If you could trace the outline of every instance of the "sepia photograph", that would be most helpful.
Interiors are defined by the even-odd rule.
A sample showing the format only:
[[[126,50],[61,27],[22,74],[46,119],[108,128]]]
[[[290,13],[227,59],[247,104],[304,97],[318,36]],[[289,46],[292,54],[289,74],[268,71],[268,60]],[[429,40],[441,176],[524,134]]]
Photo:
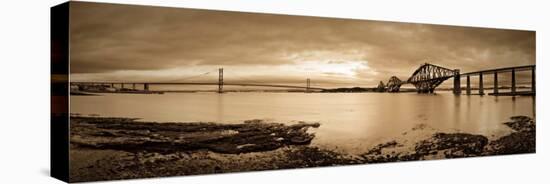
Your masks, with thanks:
[[[69,71],[69,181],[75,182],[240,172],[445,159],[536,153],[536,31],[519,30],[304,16],[84,2],[70,2],[68,23]]]

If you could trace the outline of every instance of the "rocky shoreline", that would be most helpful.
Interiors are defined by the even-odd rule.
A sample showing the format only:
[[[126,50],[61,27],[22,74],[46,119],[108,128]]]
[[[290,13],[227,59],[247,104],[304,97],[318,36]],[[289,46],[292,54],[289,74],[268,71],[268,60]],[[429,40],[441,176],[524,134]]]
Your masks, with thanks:
[[[530,117],[517,116],[502,125],[512,128],[512,133],[491,141],[485,136],[465,133],[450,133],[438,132],[409,146],[399,141],[394,140],[379,144],[359,155],[346,154],[309,145],[316,135],[307,129],[320,127],[320,123],[308,123],[302,122],[291,125],[264,122],[260,120],[250,120],[239,124],[195,123],[172,123],[138,122],[134,119],[126,118],[80,117],[71,117],[70,182],[170,176],[283,169],[359,164],[420,160],[527,153],[535,153],[536,123]]]
[[[102,149],[108,149],[124,151],[135,153],[140,152],[148,152],[171,153],[175,152],[203,150],[219,153],[232,154],[267,151],[274,150],[284,146],[309,144],[314,137],[312,133],[307,133],[307,129],[311,127],[319,127],[320,123],[307,123],[303,122],[288,126],[278,123],[264,123],[260,120],[252,120],[239,124],[193,123],[170,123],[136,122],[135,119],[121,118],[99,118],[73,117],[71,120],[71,144],[75,146],[83,148]]]

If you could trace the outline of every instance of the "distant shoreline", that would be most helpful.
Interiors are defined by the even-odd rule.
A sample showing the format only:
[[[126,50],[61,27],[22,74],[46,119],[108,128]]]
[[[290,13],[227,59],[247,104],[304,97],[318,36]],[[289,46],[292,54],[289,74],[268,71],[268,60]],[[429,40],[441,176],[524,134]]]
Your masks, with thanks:
[[[385,91],[381,91],[377,88],[370,87],[366,88],[358,87],[351,87],[347,88],[332,88],[321,90],[313,90],[309,91],[305,90],[224,90],[223,93],[245,93],[249,92],[270,93],[389,93]],[[147,90],[149,91],[141,90],[137,90],[128,89],[119,91],[95,90],[88,90],[80,91],[76,90],[71,90],[71,95],[80,96],[85,96],[87,95],[92,96],[104,93],[131,94],[153,94],[176,93],[194,93],[213,92],[217,93],[217,90]],[[391,92],[394,93],[413,93],[418,92],[413,88],[401,88],[399,92]],[[435,91],[452,91],[454,88],[439,88]],[[515,89],[530,89],[530,87],[523,86],[519,86]],[[510,87],[498,87],[502,90],[511,89]],[[493,87],[488,87],[484,90],[493,90]],[[471,90],[479,90],[478,88],[472,87]],[[467,90],[463,86],[462,91]]]

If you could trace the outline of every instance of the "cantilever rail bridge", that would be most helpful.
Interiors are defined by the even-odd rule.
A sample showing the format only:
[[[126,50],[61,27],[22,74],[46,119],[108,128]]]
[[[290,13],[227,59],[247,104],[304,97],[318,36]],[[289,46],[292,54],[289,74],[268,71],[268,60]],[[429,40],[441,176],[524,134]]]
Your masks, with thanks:
[[[418,93],[433,93],[435,89],[443,82],[448,79],[453,78],[453,92],[456,94],[462,94],[461,79],[462,77],[466,77],[466,94],[471,95],[471,89],[470,76],[479,76],[479,88],[478,86],[479,93],[476,95],[484,95],[484,86],[483,75],[493,75],[493,93],[489,93],[489,95],[498,95],[496,96],[505,95],[535,95],[536,89],[535,65],[531,65],[501,68],[470,72],[461,74],[459,69],[454,69],[454,70],[431,64],[425,63],[413,72],[412,76],[405,81],[400,80],[397,76],[392,76],[387,83],[387,92],[399,92],[401,86],[408,83],[413,84],[416,88]],[[516,71],[531,71],[531,91],[518,91],[516,84]],[[499,81],[498,79],[499,73],[511,73],[510,92],[499,92]]]
[[[431,64],[426,63],[413,72],[412,76],[406,81],[402,81],[398,78],[396,76],[392,76],[387,84],[388,92],[399,92],[401,85],[409,83],[413,84],[416,88],[419,93],[433,93],[436,87],[446,80],[453,77],[457,76],[459,72],[458,70],[453,70]]]
[[[450,69],[429,63],[425,63],[415,70],[407,80],[403,81],[396,76],[392,76],[386,86],[386,92],[399,92],[401,86],[405,84],[410,84],[414,85],[418,93],[433,93],[439,85],[448,79],[453,78],[454,83],[453,94],[462,94],[461,80],[462,76],[466,78],[466,95],[472,95],[471,91],[470,76],[479,76],[479,91],[478,95],[484,95],[483,78],[484,75],[493,75],[494,79],[493,92],[488,95],[535,95],[536,84],[535,81],[535,65],[519,66],[484,70],[465,73],[461,74],[459,69]],[[218,93],[223,93],[223,86],[246,86],[263,87],[286,88],[304,89],[308,92],[315,90],[324,90],[325,88],[311,86],[311,80],[308,78],[305,86],[272,84],[257,82],[246,83],[240,82],[224,82],[223,67],[218,70],[218,82],[106,82],[71,82],[71,85],[109,85],[114,88],[117,83],[122,89],[126,85],[132,85],[133,89],[136,89],[136,85],[143,85],[143,91],[149,91],[149,85],[214,85],[218,86]],[[531,71],[531,91],[518,91],[516,85],[516,71]],[[511,73],[511,92],[500,92],[499,89],[498,75],[501,73]]]

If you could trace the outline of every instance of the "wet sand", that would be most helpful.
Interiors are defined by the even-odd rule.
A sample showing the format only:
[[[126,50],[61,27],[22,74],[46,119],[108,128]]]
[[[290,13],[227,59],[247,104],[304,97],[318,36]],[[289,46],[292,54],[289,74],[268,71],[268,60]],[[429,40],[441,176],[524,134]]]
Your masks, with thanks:
[[[429,137],[413,143],[404,143],[399,138],[379,144],[360,154],[348,154],[320,148],[310,145],[311,140],[315,138],[315,134],[307,130],[314,128],[322,128],[321,124],[301,122],[291,125],[264,122],[260,120],[252,120],[237,124],[197,123],[172,123],[138,122],[131,118],[71,117],[70,182],[156,177],[267,170],[315,167],[420,160],[527,153],[535,153],[535,138],[536,126],[533,119],[523,116],[517,116],[502,124],[512,129],[510,134],[491,140],[484,136],[465,133],[454,133],[438,132]],[[410,131],[423,131],[421,126]]]

